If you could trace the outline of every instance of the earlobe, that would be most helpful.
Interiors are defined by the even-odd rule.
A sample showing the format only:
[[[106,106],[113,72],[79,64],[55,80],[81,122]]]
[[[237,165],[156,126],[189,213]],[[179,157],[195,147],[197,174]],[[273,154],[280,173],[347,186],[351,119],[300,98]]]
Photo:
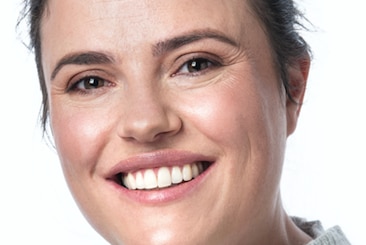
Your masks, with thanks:
[[[303,101],[305,94],[307,81],[311,62],[308,53],[295,62],[292,66],[288,68],[288,74],[290,87],[288,93],[286,105],[287,115],[287,134],[288,136],[293,133],[296,127],[298,118],[300,113]]]

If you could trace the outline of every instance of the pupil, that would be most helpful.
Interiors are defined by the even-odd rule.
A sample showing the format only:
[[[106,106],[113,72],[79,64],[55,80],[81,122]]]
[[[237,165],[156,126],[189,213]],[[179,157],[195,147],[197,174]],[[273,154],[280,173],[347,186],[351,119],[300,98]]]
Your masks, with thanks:
[[[92,78],[88,79],[86,86],[88,88],[96,88],[100,87],[100,80],[95,78]]]
[[[201,70],[207,68],[207,63],[202,59],[198,59],[196,60],[192,60],[189,67],[189,71],[192,72],[196,72]]]
[[[96,87],[98,86],[98,81],[96,79],[92,78],[89,80],[89,85]]]

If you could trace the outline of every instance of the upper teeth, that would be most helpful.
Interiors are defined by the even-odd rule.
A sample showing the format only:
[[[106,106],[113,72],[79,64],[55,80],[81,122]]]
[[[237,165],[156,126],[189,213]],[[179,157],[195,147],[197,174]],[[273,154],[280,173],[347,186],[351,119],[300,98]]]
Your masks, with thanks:
[[[141,190],[146,189],[151,189],[168,187],[174,184],[178,184],[184,181],[189,181],[196,177],[203,172],[203,164],[200,162],[196,162],[198,163],[187,164],[182,167],[177,166],[169,167],[161,167],[157,169],[150,169],[140,170],[136,172],[127,174],[122,176],[122,181],[125,186],[129,189],[135,190],[137,189]]]

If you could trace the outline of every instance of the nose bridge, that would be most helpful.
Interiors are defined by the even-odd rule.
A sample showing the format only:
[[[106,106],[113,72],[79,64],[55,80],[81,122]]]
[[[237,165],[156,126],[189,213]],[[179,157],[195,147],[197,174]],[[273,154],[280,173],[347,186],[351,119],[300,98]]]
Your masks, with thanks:
[[[179,117],[170,110],[166,100],[164,100],[164,93],[158,85],[150,81],[143,81],[139,80],[129,85],[126,94],[124,105],[124,111],[119,123],[119,134],[122,138],[131,140],[132,139],[139,142],[152,142],[162,135],[172,134],[178,131],[181,123]]]

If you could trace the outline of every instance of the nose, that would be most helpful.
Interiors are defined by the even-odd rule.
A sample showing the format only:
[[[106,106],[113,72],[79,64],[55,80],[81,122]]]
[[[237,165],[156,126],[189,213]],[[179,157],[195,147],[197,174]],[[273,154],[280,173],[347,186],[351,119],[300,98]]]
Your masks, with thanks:
[[[182,122],[180,118],[170,107],[167,101],[162,98],[161,94],[156,91],[147,89],[140,90],[136,93],[129,93],[127,101],[124,101],[124,112],[119,122],[119,136],[124,139],[129,141],[133,141],[141,143],[150,143],[162,138],[175,135],[179,132],[182,126]]]

